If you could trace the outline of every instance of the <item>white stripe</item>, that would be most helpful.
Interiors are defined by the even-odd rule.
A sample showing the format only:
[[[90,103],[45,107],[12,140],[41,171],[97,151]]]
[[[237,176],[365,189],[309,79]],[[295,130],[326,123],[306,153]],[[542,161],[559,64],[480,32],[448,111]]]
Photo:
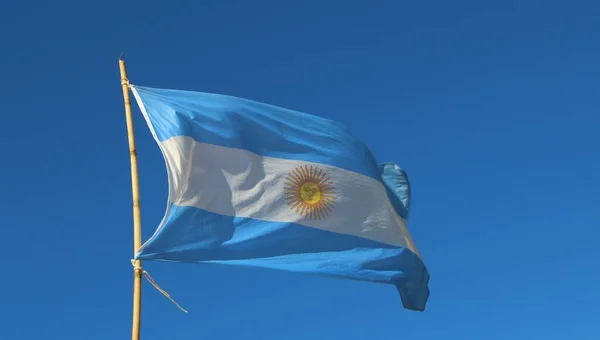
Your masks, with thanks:
[[[418,255],[418,253],[408,233],[404,219],[398,216],[388,199],[386,191],[382,183],[369,177],[339,168],[316,163],[260,156],[244,150],[196,142],[191,137],[177,136],[159,144],[166,159],[169,176],[170,190],[169,196],[172,203],[182,206],[192,206],[223,215],[250,218],[278,222],[292,222],[306,226],[360,237],[396,246],[406,246]],[[310,220],[291,209],[283,194],[287,176],[296,168],[303,165],[313,166],[323,170],[331,179],[335,187],[335,204],[331,213],[326,217],[319,220]]]

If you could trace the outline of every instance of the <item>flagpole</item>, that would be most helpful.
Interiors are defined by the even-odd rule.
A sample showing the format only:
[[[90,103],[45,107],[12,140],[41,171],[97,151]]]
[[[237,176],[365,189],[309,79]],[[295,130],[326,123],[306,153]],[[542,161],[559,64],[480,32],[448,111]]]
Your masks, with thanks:
[[[126,66],[121,54],[119,58],[120,75],[125,107],[126,122],[128,135],[130,157],[131,169],[133,208],[134,248],[134,255],[142,245],[141,232],[141,218],[139,194],[139,180],[134,132],[129,91],[129,81],[127,75]],[[134,279],[133,302],[132,339],[133,340],[140,340],[141,311],[141,278],[142,274],[141,261],[137,259],[134,263]]]

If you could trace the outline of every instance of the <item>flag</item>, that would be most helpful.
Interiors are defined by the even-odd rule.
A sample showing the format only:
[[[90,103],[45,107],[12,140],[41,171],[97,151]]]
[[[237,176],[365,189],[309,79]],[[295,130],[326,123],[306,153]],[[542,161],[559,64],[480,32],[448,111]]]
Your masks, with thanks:
[[[164,158],[167,168],[169,192],[167,208],[163,219],[155,232],[137,252],[135,259],[175,261],[193,263],[212,263],[259,267],[392,285],[398,289],[404,308],[423,311],[429,295],[429,274],[406,226],[410,202],[410,187],[406,173],[394,163],[378,164],[365,144],[354,137],[340,123],[304,113],[236,97],[208,93],[154,88],[129,85]]]

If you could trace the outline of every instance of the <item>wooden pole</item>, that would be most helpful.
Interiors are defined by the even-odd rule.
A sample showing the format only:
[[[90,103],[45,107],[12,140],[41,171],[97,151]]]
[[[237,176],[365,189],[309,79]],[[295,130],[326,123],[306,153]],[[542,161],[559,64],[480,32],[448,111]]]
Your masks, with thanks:
[[[132,186],[133,209],[134,245],[134,255],[142,245],[141,232],[141,218],[139,194],[139,180],[136,149],[129,91],[129,82],[127,76],[125,61],[120,57],[119,62],[121,81],[125,107],[126,121],[128,136],[130,157]],[[142,273],[141,260],[134,261],[134,279],[133,302],[132,340],[140,340],[141,311],[141,279]]]

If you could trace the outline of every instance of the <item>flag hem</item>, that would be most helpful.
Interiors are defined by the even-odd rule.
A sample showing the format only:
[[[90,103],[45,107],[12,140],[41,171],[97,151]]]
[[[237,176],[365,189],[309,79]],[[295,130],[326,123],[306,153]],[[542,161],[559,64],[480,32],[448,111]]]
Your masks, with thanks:
[[[171,196],[172,188],[171,177],[171,173],[170,169],[168,165],[166,156],[159,139],[150,119],[149,115],[139,94],[134,84],[129,84],[130,88],[151,133],[162,154],[165,165],[167,171],[168,193],[167,202],[165,212],[163,217],[157,228],[155,230],[151,237],[150,237],[142,244],[140,248],[136,250],[135,257],[133,258],[137,259],[142,249],[144,249],[149,242],[163,229],[168,219],[169,214],[171,207]]]

